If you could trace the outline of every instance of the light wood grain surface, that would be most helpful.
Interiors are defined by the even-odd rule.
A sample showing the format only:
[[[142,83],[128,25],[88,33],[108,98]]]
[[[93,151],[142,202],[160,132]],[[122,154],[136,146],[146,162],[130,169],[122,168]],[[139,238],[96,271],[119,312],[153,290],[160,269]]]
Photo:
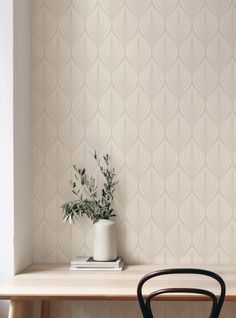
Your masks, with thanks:
[[[36,299],[41,300],[112,300],[136,300],[136,295],[137,285],[142,276],[150,272],[164,268],[179,267],[181,266],[140,265],[126,266],[124,271],[120,272],[104,271],[99,271],[71,272],[68,265],[49,265],[44,264],[40,265],[32,265],[23,272],[15,276],[0,287],[0,299],[25,300],[32,300]],[[219,295],[219,289],[217,284],[209,278],[196,275],[170,275],[157,278],[148,283],[143,294],[147,294],[157,288],[172,287],[196,287],[209,289]],[[223,277],[227,286],[226,301],[236,301],[236,269],[231,266],[211,266],[207,267],[196,266],[199,268],[203,268],[214,271]],[[202,296],[190,295],[166,295],[161,297],[162,300],[206,300]],[[180,267],[195,267],[186,265]]]

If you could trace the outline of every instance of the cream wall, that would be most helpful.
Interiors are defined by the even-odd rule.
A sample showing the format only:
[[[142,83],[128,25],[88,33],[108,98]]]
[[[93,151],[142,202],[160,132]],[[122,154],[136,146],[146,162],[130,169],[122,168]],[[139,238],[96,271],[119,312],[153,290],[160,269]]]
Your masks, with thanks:
[[[0,166],[0,193],[1,203],[0,214],[1,218],[0,231],[0,245],[1,249],[0,260],[0,283],[2,283],[16,273],[32,263],[33,254],[32,233],[32,147],[31,82],[31,0],[25,0],[17,1],[1,0],[0,5],[0,116],[0,143],[1,147]],[[9,303],[6,301],[0,301],[0,318],[8,317],[8,307]]]
[[[89,153],[96,149],[100,153],[110,152],[120,182],[115,200],[119,240],[119,253],[124,256],[127,263],[165,263],[236,264],[236,220],[235,215],[236,167],[236,109],[235,105],[236,79],[235,48],[236,6],[231,0],[170,0],[112,0],[79,0],[39,1],[33,0],[32,7],[33,124],[34,258],[34,262],[64,262],[79,254],[90,254],[92,245],[92,226],[85,219],[73,226],[62,222],[60,205],[72,197],[69,182],[72,175],[72,164],[76,162],[97,174],[96,167]],[[133,303],[124,305],[87,303],[80,306],[67,304],[54,307],[55,317],[58,309],[61,317],[74,317],[80,313],[80,317],[127,317],[137,315],[137,306]],[[171,304],[162,304],[162,317],[168,317],[174,312],[176,317],[194,317],[204,313],[204,306]],[[226,306],[224,317],[233,317],[234,306]]]
[[[14,194],[13,171],[13,89],[13,18],[12,14],[13,10],[13,2],[8,0],[9,1],[1,1],[0,6],[0,60],[0,143],[1,147],[0,166],[0,194],[1,202],[0,215],[1,219],[0,230],[0,245],[1,249],[0,258],[0,283],[2,283],[12,275],[14,271],[13,255],[14,253],[13,247],[14,223]],[[8,301],[1,301],[0,306],[0,317],[7,317],[8,307]]]
[[[14,3],[14,272],[16,273],[22,270],[33,262],[33,247],[32,240],[33,235],[32,194],[32,127],[31,78],[31,0],[15,0]]]

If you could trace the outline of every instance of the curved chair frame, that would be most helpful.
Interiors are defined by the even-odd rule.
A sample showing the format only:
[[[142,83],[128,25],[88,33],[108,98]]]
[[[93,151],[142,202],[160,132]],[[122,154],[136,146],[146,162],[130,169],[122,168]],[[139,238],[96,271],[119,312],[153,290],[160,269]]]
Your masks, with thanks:
[[[212,300],[212,305],[211,312],[209,318],[218,318],[224,302],[226,289],[225,284],[222,278],[217,274],[213,272],[206,270],[194,268],[175,268],[173,269],[166,269],[153,272],[146,275],[140,280],[137,289],[137,294],[140,307],[144,318],[153,318],[151,307],[151,300],[155,297],[162,294],[173,293],[183,293],[204,295],[208,297]],[[155,277],[164,275],[168,275],[171,274],[194,274],[207,276],[216,280],[220,284],[221,290],[220,295],[218,299],[213,293],[209,291],[204,289],[192,288],[170,288],[160,289],[155,291],[148,295],[145,302],[142,292],[143,285],[149,280]]]

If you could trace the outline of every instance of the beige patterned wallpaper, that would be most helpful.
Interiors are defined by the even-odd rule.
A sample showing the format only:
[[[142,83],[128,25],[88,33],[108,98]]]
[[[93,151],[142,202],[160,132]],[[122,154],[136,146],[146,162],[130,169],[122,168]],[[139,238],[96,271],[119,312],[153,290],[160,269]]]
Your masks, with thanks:
[[[95,148],[100,153],[110,152],[120,182],[115,201],[118,216],[116,220],[119,239],[119,252],[128,263],[205,263],[236,264],[236,103],[236,2],[227,0],[32,0],[33,111],[34,185],[34,262],[64,262],[79,254],[90,254],[92,246],[92,225],[84,219],[76,225],[71,226],[62,222],[60,205],[72,197],[69,182],[72,175],[72,163],[88,167],[90,173],[97,174],[97,169],[90,154]],[[66,304],[60,310],[61,317],[75,317],[80,310],[80,317],[137,317],[137,307],[107,304],[105,314],[103,305],[92,303],[72,307]],[[204,307],[189,304],[189,312],[185,306],[162,304],[163,317],[168,318],[173,311],[177,317],[196,317]],[[233,315],[233,308],[228,305],[227,317]]]

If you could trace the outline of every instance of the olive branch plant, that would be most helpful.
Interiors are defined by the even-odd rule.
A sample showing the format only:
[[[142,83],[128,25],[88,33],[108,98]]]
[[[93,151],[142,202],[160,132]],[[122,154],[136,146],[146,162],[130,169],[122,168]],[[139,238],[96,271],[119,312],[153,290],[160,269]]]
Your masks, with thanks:
[[[110,158],[108,154],[102,156],[102,162],[95,151],[93,157],[96,161],[99,167],[100,172],[101,172],[105,179],[101,192],[99,191],[94,176],[88,176],[85,168],[82,169],[77,166],[79,165],[73,165],[74,172],[74,179],[70,182],[72,187],[72,192],[76,195],[77,199],[72,201],[66,202],[61,206],[64,220],[73,223],[80,217],[86,216],[90,219],[95,223],[101,219],[108,219],[111,217],[116,216],[115,211],[112,204],[113,202],[113,195],[117,185],[118,181],[115,180],[115,176],[116,176],[114,168],[110,167]]]

